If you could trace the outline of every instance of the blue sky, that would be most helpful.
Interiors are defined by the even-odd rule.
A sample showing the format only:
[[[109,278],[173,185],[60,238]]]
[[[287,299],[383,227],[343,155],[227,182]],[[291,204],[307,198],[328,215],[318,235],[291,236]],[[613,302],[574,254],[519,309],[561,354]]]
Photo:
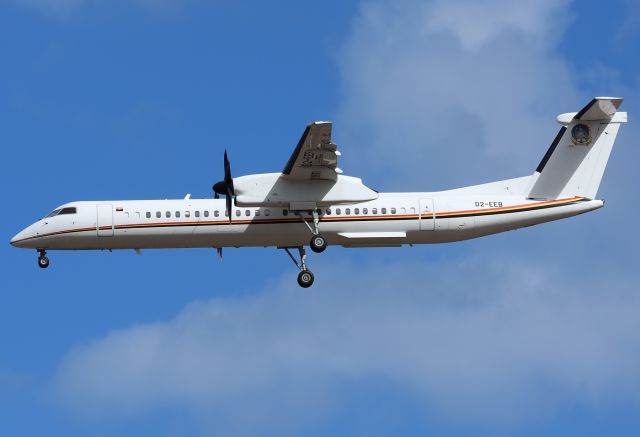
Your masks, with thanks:
[[[0,306],[0,427],[1,435],[426,435],[635,435],[640,425],[640,312],[635,191],[638,184],[635,114],[640,100],[638,6],[629,1],[546,1],[517,3],[504,0],[465,1],[211,2],[192,0],[14,0],[0,5],[0,135],[5,165],[0,177],[5,203],[0,252],[3,283]],[[605,209],[564,221],[453,245],[357,251],[331,247],[325,254],[310,257],[317,283],[309,290],[298,289],[290,260],[276,249],[227,249],[222,263],[213,250],[90,252],[50,252],[51,268],[38,270],[35,253],[8,246],[12,235],[59,204],[72,200],[209,197],[211,184],[222,177],[222,151],[228,148],[235,175],[280,170],[308,121],[332,119],[335,139],[343,153],[341,169],[379,190],[433,190],[531,174],[557,130],[555,114],[578,110],[595,95],[623,95],[632,121],[621,130],[598,196],[608,200]]]

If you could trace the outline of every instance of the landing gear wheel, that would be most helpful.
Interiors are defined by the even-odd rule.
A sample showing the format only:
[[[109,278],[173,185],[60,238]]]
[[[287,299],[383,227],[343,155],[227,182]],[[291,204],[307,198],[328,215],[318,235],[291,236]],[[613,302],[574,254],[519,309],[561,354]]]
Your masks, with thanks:
[[[45,256],[43,256],[38,258],[38,264],[40,268],[47,268],[49,265],[49,259]]]
[[[308,270],[305,260],[306,258],[305,250],[303,246],[297,246],[300,257],[299,263],[291,253],[288,247],[282,247],[291,259],[296,266],[300,271],[297,277],[298,284],[304,288],[308,288],[313,284],[314,280],[314,276],[312,272]]]
[[[318,234],[313,236],[310,242],[310,247],[315,253],[319,253],[323,252],[326,248],[327,246],[327,242],[324,236]]]
[[[298,275],[297,280],[299,285],[304,288],[308,288],[309,287],[313,284],[314,280],[314,276],[312,272],[308,270],[302,270]]]

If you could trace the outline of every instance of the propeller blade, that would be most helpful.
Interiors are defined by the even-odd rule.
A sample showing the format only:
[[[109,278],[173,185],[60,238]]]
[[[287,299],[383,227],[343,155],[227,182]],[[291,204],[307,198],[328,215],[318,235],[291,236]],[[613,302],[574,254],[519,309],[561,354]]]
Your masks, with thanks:
[[[232,220],[232,196],[228,194],[226,197],[226,209],[229,221],[230,223]]]
[[[224,181],[225,183],[227,188],[227,192],[231,194],[232,197],[234,193],[233,179],[231,174],[230,163],[226,149],[225,148],[224,159]]]
[[[226,183],[231,175],[230,172],[230,162],[228,158],[228,154],[226,149],[225,148],[224,155],[224,161],[223,159],[224,165],[224,179]]]

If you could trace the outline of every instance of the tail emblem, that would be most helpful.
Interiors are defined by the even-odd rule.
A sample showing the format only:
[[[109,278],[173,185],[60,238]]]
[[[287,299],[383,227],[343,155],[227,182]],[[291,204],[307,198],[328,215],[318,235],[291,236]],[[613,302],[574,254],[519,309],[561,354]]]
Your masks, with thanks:
[[[591,134],[591,130],[589,126],[585,124],[577,124],[572,128],[571,133],[571,140],[574,145],[587,146],[591,144],[592,140]]]

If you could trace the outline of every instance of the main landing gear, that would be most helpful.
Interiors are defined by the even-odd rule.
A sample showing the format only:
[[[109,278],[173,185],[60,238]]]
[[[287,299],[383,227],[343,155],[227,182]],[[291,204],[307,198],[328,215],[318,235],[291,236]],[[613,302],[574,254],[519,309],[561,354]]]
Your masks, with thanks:
[[[316,253],[320,253],[324,251],[327,246],[327,242],[326,238],[319,233],[319,229],[318,225],[319,221],[318,209],[312,210],[313,223],[313,227],[307,222],[301,213],[297,213],[305,225],[306,225],[313,235],[310,241],[310,249]]]
[[[297,246],[293,247],[278,247],[285,250],[291,259],[300,271],[297,278],[298,283],[301,287],[306,288],[310,287],[314,281],[314,274],[307,268],[306,261],[306,254],[303,246]],[[308,223],[303,215],[307,212],[299,211],[295,211],[295,214],[299,216],[302,221],[312,233],[312,237],[309,244],[312,251],[316,253],[321,253],[326,249],[328,244],[326,238],[320,234],[318,225],[319,221],[319,209],[314,209],[310,211],[313,218],[313,227]],[[298,261],[292,254],[290,249],[298,249],[300,261]]]
[[[43,269],[48,267],[49,265],[49,260],[44,249],[38,249],[39,256],[38,257],[38,266]]]
[[[314,281],[314,276],[312,272],[307,268],[306,261],[306,254],[303,246],[297,247],[301,261],[297,261],[290,251],[290,248],[286,247],[283,248],[300,271],[297,278],[298,283],[301,287],[306,288],[310,287]]]

